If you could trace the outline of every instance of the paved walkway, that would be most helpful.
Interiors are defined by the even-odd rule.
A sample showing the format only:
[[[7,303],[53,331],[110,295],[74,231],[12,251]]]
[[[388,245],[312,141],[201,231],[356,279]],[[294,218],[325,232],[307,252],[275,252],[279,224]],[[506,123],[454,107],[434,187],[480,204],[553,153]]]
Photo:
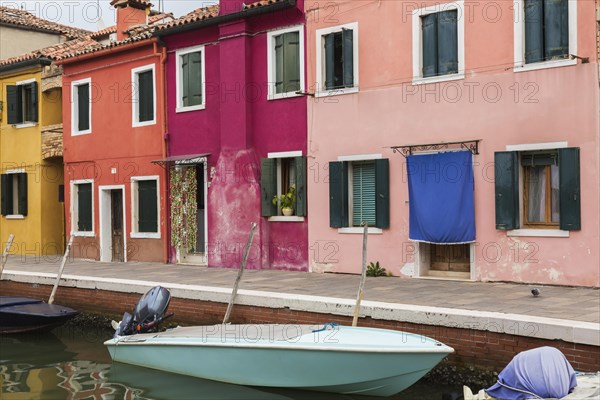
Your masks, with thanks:
[[[537,328],[534,336],[600,345],[600,289],[511,284],[422,279],[403,279],[395,277],[366,278],[362,314],[378,318],[439,325],[458,326],[466,325],[480,329],[497,330],[484,326],[493,322],[500,325],[507,332],[527,331],[527,325],[536,324]],[[173,296],[221,302],[227,302],[238,270],[154,263],[103,263],[75,260],[66,265],[61,285],[88,288],[144,293],[147,287],[158,283],[171,289]],[[360,278],[358,275],[335,274],[320,274],[286,271],[248,270],[244,274],[236,303],[272,307],[288,307],[306,311],[351,315]],[[56,276],[60,260],[23,260],[18,256],[12,256],[7,263],[2,279],[31,283],[50,284]],[[541,291],[540,297],[533,297],[530,291],[535,286]]]

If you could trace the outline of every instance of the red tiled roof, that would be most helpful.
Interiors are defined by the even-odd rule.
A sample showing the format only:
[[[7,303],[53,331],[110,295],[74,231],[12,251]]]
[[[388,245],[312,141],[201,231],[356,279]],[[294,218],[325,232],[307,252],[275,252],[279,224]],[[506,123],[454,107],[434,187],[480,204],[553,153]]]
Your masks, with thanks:
[[[89,35],[89,31],[56,23],[51,21],[40,18],[26,11],[10,7],[0,6],[0,24],[11,25],[17,26],[23,29],[36,30],[58,33],[63,35],[70,39],[79,38]]]
[[[94,49],[102,45],[88,37],[84,38],[80,38],[69,41],[37,50],[14,57],[6,59],[0,60],[0,66],[5,66],[29,60],[44,58],[52,60],[58,60],[63,58],[67,55],[75,52]]]
[[[209,6],[196,9],[187,14],[168,23],[159,25],[156,30],[161,30],[194,22],[201,20],[217,17],[219,14],[219,4]]]
[[[116,33],[117,30],[116,25],[113,25],[98,31],[94,32],[90,35],[90,37],[95,39],[110,35],[110,34],[115,33]]]
[[[244,9],[249,9],[261,7],[269,5],[280,2],[282,0],[259,0],[261,1],[256,1],[245,5]]]

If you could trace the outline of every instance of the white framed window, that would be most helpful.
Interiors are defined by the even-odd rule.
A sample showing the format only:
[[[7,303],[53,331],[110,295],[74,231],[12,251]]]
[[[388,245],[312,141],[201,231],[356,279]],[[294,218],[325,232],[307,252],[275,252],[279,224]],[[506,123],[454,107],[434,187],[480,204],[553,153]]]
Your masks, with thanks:
[[[570,55],[577,55],[577,0],[515,0],[514,5],[514,72],[520,72],[548,68],[576,65],[578,60]]]
[[[91,78],[87,78],[71,82],[71,135],[74,136],[86,134],[90,134],[92,131],[91,123],[92,119],[91,84]]]
[[[316,96],[318,97],[352,93],[358,92],[359,88],[358,31],[358,22],[333,27],[320,29],[316,31]]]
[[[26,128],[34,126],[38,123],[39,118],[38,85],[36,79],[27,79],[16,83],[15,85],[6,85],[6,92],[7,122],[17,128]]]
[[[261,206],[262,216],[267,217],[269,221],[292,222],[303,222],[306,215],[306,157],[302,157],[302,151],[289,151],[287,152],[276,152],[268,153],[267,158],[261,158]]]
[[[130,238],[153,238],[158,239],[161,237],[160,232],[160,195],[159,176],[138,176],[136,177],[131,177],[131,191],[132,195],[131,200],[131,222],[132,230],[130,234]]]
[[[465,77],[465,52],[464,31],[465,13],[464,2],[461,0],[418,9],[412,12],[413,79],[413,84],[422,84],[462,79]]]
[[[84,179],[82,180],[75,180],[70,182],[71,196],[70,195],[71,205],[71,231],[74,236],[89,237],[94,237],[94,181],[91,179]]]
[[[205,82],[205,50],[204,46],[194,46],[176,51],[176,93],[177,99],[176,112],[185,112],[205,109],[206,101],[205,90],[206,86]]]
[[[269,32],[267,35],[267,49],[268,83],[269,87],[268,94],[268,99],[271,100],[293,97],[300,95],[296,92],[303,92],[305,88],[304,53],[304,30],[303,26],[298,26]]]
[[[6,173],[0,175],[0,189],[1,215],[7,219],[24,219],[28,212],[28,200],[27,193],[28,191],[27,174],[24,169],[17,169],[13,170],[7,170]]]
[[[132,126],[136,127],[152,125],[156,124],[156,83],[155,64],[152,64],[132,69]]]

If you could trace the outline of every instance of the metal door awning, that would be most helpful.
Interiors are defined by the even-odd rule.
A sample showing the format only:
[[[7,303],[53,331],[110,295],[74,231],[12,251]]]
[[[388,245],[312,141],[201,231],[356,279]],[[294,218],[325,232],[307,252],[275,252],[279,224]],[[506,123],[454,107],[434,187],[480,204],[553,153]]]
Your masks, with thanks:
[[[405,157],[414,153],[412,152],[418,152],[435,151],[449,149],[447,150],[458,149],[465,149],[469,151],[474,155],[479,155],[478,145],[481,139],[475,139],[473,140],[468,140],[452,142],[446,142],[422,144],[395,146],[390,147],[394,153],[398,153]]]
[[[150,161],[154,164],[158,164],[162,166],[185,166],[194,165],[207,162],[207,158],[211,153],[204,153],[202,154],[184,155],[167,157],[165,159]]]

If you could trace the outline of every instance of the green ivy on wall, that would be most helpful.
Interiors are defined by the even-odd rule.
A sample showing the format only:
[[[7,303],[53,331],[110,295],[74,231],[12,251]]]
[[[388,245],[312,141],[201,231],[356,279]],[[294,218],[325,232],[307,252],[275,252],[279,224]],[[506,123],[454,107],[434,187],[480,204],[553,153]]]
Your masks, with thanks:
[[[197,227],[197,180],[195,167],[171,168],[170,184],[171,190],[170,196],[171,204],[171,242],[174,247],[181,250],[185,249],[188,252],[194,252],[196,247]]]

